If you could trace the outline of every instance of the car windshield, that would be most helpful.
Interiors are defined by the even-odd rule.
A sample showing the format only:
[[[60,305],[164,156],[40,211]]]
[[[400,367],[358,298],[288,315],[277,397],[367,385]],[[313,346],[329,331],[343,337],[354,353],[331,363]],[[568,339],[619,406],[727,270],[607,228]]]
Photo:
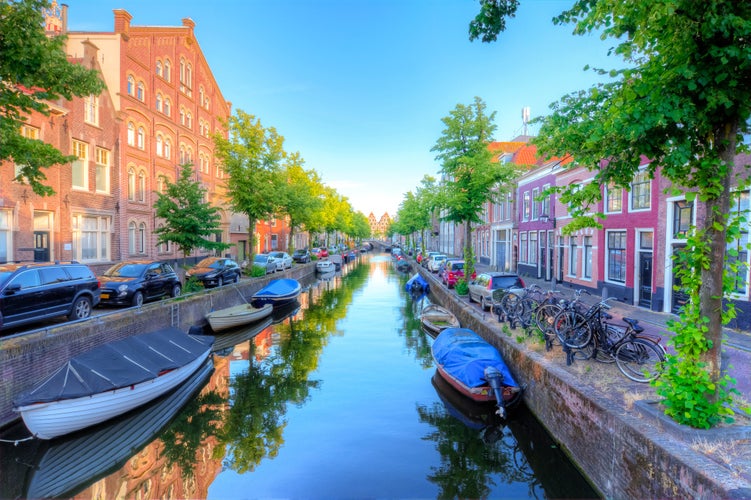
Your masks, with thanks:
[[[196,267],[200,267],[216,269],[221,269],[222,265],[220,260],[218,260],[211,258],[213,259],[204,259],[197,264]]]
[[[462,270],[464,266],[464,263],[452,263],[451,266],[451,270],[455,271],[458,270]]]
[[[0,286],[4,284],[9,278],[13,273],[13,271],[10,271],[0,270]]]
[[[306,252],[306,250],[295,250],[294,255],[304,255]]]
[[[136,263],[123,263],[113,266],[104,273],[104,276],[111,277],[116,277],[133,278],[140,277],[143,273],[147,266],[146,264]]]
[[[257,262],[262,263],[266,263],[268,260],[268,255],[264,254],[257,254],[254,259],[256,263]]]
[[[282,252],[278,252],[271,254],[273,257],[278,258],[283,258],[283,256],[284,256]]]

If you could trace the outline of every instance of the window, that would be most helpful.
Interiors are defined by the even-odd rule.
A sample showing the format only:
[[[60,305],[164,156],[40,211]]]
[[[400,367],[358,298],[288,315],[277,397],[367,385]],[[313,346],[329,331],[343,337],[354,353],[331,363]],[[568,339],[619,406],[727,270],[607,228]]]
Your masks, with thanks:
[[[541,201],[540,215],[545,214],[552,218],[552,215],[550,211],[550,195],[544,195]],[[547,185],[543,185],[543,194],[551,186]]]
[[[13,219],[12,212],[11,210],[0,210],[0,261],[5,262],[13,260],[13,256],[10,253],[13,247],[12,242],[12,230],[11,223]]]
[[[607,280],[620,283],[625,283],[626,279],[626,231],[612,231],[607,233],[607,251],[606,255],[607,259]]]
[[[673,238],[686,237],[690,228],[693,223],[693,202],[688,202],[684,200],[674,202],[673,207],[674,211],[673,230]]]
[[[163,111],[165,115],[170,116],[171,114],[171,102],[169,98],[165,98],[164,103],[164,111]]]
[[[651,206],[651,182],[647,170],[642,170],[635,176],[631,186],[631,210],[648,210]]]
[[[137,200],[141,202],[145,202],[146,182],[146,176],[144,171],[140,170],[138,174],[137,196]]]
[[[145,149],[145,131],[143,127],[139,127],[138,129],[137,138],[137,147],[142,150]]]
[[[191,112],[187,112],[186,117],[186,126],[190,129],[192,129],[192,116]]]
[[[539,210],[538,212],[539,204],[538,200],[539,196],[539,189],[535,187],[532,191],[532,198],[531,202],[532,206],[532,210],[531,219],[533,220],[537,220],[539,215]]]
[[[20,135],[27,139],[35,140],[39,140],[39,129],[26,125],[22,125],[20,128]],[[25,165],[16,163],[14,167],[14,180],[18,179],[19,182],[27,182],[27,179],[22,174],[22,170]]]
[[[84,121],[89,124],[98,125],[99,123],[99,101],[98,96],[94,95],[90,95],[84,98]]]
[[[109,193],[110,189],[110,151],[99,147],[97,147],[95,151],[96,169],[96,191],[102,193]]]
[[[528,233],[524,232],[520,233],[520,237],[519,260],[525,263],[528,256]]]
[[[141,222],[138,227],[138,249],[139,253],[145,253],[146,249],[146,224],[143,222]]]
[[[181,107],[179,113],[179,120],[181,125],[185,125],[186,121],[186,117],[184,108]]]
[[[577,236],[571,236],[569,242],[569,275],[575,277],[577,274],[578,246],[577,248]]]
[[[104,216],[98,216],[83,214],[74,214],[72,221],[73,229],[72,240],[72,250],[74,259],[80,261],[111,260],[111,254],[110,233],[111,221],[110,217]]]
[[[127,137],[127,144],[130,146],[135,146],[135,126],[133,122],[129,122],[128,124]]]
[[[136,94],[136,98],[141,101],[143,102],[145,98],[145,94],[144,85],[141,81],[137,85]]]
[[[136,235],[137,235],[136,231],[137,227],[135,222],[131,221],[128,227],[128,248],[129,254],[136,254]]]
[[[606,211],[609,213],[620,213],[622,210],[622,190],[617,188],[612,184],[607,187],[607,191],[606,198],[607,202]]]
[[[164,142],[163,137],[161,134],[157,134],[156,141],[156,145],[155,152],[156,150],[156,155],[161,157],[164,156]]]
[[[164,60],[164,67],[163,76],[165,80],[170,81],[171,81],[171,64],[169,59]]]
[[[531,211],[530,198],[530,194],[528,191],[523,194],[523,220],[527,221],[530,220]]]
[[[737,266],[735,270],[729,268],[728,274],[733,283],[733,292],[744,295],[748,293],[749,254],[748,250],[749,238],[748,222],[741,224],[741,230],[738,239],[728,243],[727,248],[727,263],[731,265],[735,264]],[[745,191],[738,193],[734,193],[730,208],[730,215],[731,219],[740,215],[748,220],[750,207],[749,200],[749,191]]]
[[[157,246],[158,253],[171,253],[171,243],[170,241],[166,241],[161,243]],[[164,227],[164,224],[160,224],[159,227],[160,228]]]
[[[170,159],[171,155],[171,139],[167,138],[164,143],[164,158],[169,159]]]
[[[156,75],[162,77],[163,75],[163,66],[161,60],[157,60],[156,63],[155,67],[155,71]]]
[[[72,154],[78,158],[72,162],[72,187],[79,189],[88,189],[88,144],[76,140],[72,140]]]
[[[592,236],[585,236],[583,239],[583,277],[590,279],[592,278]]]
[[[187,161],[187,157],[186,153],[185,146],[181,144],[180,146],[179,153],[179,161],[181,165],[183,165],[188,162]]]
[[[128,200],[135,201],[136,183],[136,174],[135,169],[131,167],[128,171]]]
[[[163,112],[163,98],[160,92],[156,96],[156,102],[155,100],[156,106],[156,110],[160,112]]]
[[[199,106],[203,107],[204,105],[205,94],[204,87],[201,85],[199,88]]]
[[[529,234],[529,253],[527,261],[531,264],[537,264],[538,244],[538,235],[537,231],[531,231]]]
[[[129,75],[127,79],[127,94],[131,96],[135,95],[135,80],[133,76]]]

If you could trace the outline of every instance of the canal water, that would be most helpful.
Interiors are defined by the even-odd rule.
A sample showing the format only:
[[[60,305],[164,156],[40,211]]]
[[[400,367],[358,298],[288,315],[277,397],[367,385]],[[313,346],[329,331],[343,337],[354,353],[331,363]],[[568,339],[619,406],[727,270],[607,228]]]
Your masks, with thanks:
[[[507,422],[498,421],[491,406],[474,404],[455,392],[436,374],[430,353],[431,337],[421,330],[418,311],[424,303],[412,301],[403,289],[407,278],[395,271],[388,256],[376,254],[344,267],[343,271],[308,283],[298,303],[257,325],[217,336],[215,358],[175,393],[111,423],[63,439],[0,445],[0,498],[46,497],[109,498],[387,498],[592,498],[598,495],[526,408],[518,408]],[[22,429],[10,429],[3,437],[7,439],[22,435]]]

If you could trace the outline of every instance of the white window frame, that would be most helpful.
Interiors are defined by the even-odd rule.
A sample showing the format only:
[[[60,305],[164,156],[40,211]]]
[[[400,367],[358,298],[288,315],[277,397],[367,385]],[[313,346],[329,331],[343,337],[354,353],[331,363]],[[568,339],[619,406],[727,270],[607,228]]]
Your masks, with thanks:
[[[71,163],[71,185],[73,190],[88,190],[88,168],[89,164],[88,160],[89,152],[89,144],[85,142],[74,139],[72,139],[71,149],[71,153],[78,158]],[[76,184],[76,178],[80,176],[80,183]]]
[[[110,193],[111,186],[110,182],[110,164],[111,154],[109,150],[100,147],[96,147],[95,152],[96,176],[95,182],[96,186],[95,185],[96,192],[105,194]],[[103,184],[99,182],[103,180]]]

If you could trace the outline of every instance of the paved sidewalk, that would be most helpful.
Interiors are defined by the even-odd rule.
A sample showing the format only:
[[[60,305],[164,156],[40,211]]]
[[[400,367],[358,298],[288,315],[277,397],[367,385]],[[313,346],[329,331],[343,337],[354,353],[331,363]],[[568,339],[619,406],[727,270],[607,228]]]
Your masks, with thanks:
[[[747,332],[725,329],[724,334],[723,357],[722,361],[723,369],[727,369],[729,375],[736,380],[736,388],[743,394],[746,399],[751,399],[751,332]],[[613,322],[617,323],[622,317],[637,319],[646,331],[662,338],[662,343],[670,350],[668,343],[671,334],[666,325],[667,321],[677,318],[674,314],[653,311],[621,302],[611,302],[612,309],[608,312],[614,316]],[[545,290],[553,289],[553,282],[523,275],[522,276],[527,286],[535,283]],[[564,282],[554,286],[566,298],[572,298],[576,287]],[[594,303],[600,297],[594,296],[583,296],[582,301],[588,304]],[[477,273],[490,270],[488,266],[477,263],[475,267]]]

